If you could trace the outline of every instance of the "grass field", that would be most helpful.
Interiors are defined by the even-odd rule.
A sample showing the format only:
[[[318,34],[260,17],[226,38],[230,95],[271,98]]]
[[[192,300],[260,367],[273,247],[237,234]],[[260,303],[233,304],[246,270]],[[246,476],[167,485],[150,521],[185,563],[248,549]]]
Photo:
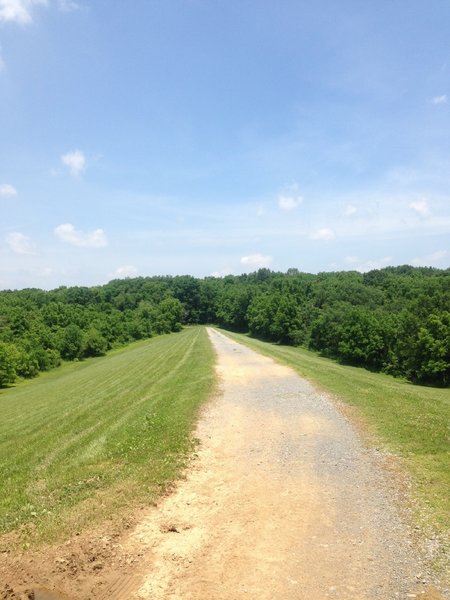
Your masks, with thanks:
[[[450,506],[450,390],[416,386],[383,374],[372,373],[364,369],[342,365],[303,349],[277,345],[264,342],[239,334],[223,332],[230,337],[293,368],[302,376],[319,385],[352,406],[363,416],[365,425],[384,448],[402,457],[416,482],[415,489],[422,516],[432,528],[448,535]]]
[[[197,327],[138,343],[104,357],[66,365],[37,379],[0,392],[0,477],[2,489],[0,496],[0,533],[21,529],[22,539],[35,540],[50,540],[82,529],[87,525],[115,513],[124,507],[152,501],[179,475],[192,445],[191,434],[199,406],[210,396],[214,383],[214,356],[204,328]]]

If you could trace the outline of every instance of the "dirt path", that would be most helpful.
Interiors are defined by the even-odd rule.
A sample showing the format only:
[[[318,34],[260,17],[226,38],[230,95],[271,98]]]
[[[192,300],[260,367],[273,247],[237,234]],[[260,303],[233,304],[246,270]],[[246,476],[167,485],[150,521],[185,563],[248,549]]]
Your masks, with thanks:
[[[218,355],[217,367],[220,379],[220,394],[204,411],[197,434],[201,441],[197,458],[176,491],[155,508],[147,511],[134,530],[109,551],[101,571],[77,580],[78,592],[75,597],[117,600],[326,600],[391,600],[413,598],[440,598],[429,586],[425,570],[413,557],[412,544],[391,499],[391,491],[375,452],[363,448],[345,419],[327,399],[292,371],[210,329],[209,333]],[[36,600],[47,598],[43,593]]]
[[[155,600],[326,599],[393,599],[433,596],[422,581],[423,571],[411,556],[411,543],[389,497],[383,475],[371,453],[363,449],[346,421],[327,400],[290,370],[230,340],[213,329],[210,335],[217,352],[222,394],[205,412],[198,433],[202,443],[195,469],[156,515],[152,515],[136,529],[133,540],[151,548],[152,567],[139,590],[138,598]]]

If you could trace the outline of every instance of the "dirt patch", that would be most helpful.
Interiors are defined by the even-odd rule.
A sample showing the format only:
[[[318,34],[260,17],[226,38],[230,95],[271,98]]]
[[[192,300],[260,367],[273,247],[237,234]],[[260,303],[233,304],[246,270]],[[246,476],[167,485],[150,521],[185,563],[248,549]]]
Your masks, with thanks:
[[[62,544],[42,546],[33,551],[9,551],[5,550],[1,553],[0,568],[0,581],[4,584],[0,589],[0,600],[23,600],[28,598],[36,600],[77,599],[108,597],[107,590],[114,588],[119,580],[131,578],[134,586],[139,575],[139,552],[131,555],[123,547],[131,529],[142,515],[142,510],[114,524],[109,522],[92,531],[77,535]],[[4,539],[1,547],[5,548]]]

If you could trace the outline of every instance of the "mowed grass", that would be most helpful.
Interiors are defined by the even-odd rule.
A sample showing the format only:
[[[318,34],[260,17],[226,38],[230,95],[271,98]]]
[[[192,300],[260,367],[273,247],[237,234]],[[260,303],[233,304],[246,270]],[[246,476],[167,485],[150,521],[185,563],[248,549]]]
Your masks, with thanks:
[[[0,533],[18,529],[22,541],[52,540],[83,529],[88,525],[113,515],[125,507],[131,508],[142,502],[150,503],[180,474],[193,445],[192,433],[199,407],[211,394],[214,384],[214,356],[205,328],[197,327],[137,343],[104,357],[64,366],[33,381],[0,392]]]
[[[356,409],[363,418],[365,425],[376,441],[386,449],[403,458],[415,482],[414,490],[424,524],[448,535],[450,508],[450,390],[419,386],[382,374],[369,372],[365,369],[342,365],[304,349],[266,343],[246,336],[223,331],[228,336],[295,369],[300,375],[322,387]]]

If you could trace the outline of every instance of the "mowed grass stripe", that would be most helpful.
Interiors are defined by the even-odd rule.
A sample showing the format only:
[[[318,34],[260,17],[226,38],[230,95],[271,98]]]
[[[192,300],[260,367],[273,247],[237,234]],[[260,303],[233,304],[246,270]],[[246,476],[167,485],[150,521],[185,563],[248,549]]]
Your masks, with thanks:
[[[138,418],[143,404],[150,408],[152,401],[156,398],[157,390],[153,389],[157,383],[158,390],[164,382],[170,380],[172,394],[180,395],[177,380],[177,373],[181,371],[181,385],[185,384],[186,371],[182,368],[190,357],[196,341],[195,337],[185,350],[182,358],[173,355],[169,356],[163,352],[158,359],[158,368],[153,369],[155,365],[145,367],[144,373],[140,367],[130,370],[127,374],[127,394],[134,395],[138,392],[133,402],[122,407],[122,415],[119,419],[116,413],[102,415],[102,420],[92,427],[83,431],[79,438],[73,438],[67,446],[61,448],[62,458],[68,462],[73,456],[72,446],[78,445],[82,439],[85,449],[81,456],[76,456],[76,462],[83,462],[83,456],[93,457],[92,445],[96,447],[96,455],[100,450],[100,445],[104,445],[107,439],[111,439],[111,434],[119,430],[126,423]],[[157,380],[150,382],[146,394],[140,394],[141,383],[135,384],[148,370],[152,370],[152,379]],[[167,364],[173,364],[172,369],[163,375],[160,368]],[[117,381],[112,394],[107,396],[109,400],[114,400],[117,395]],[[84,414],[84,420],[90,418],[91,414]],[[165,400],[173,402],[172,397]],[[102,430],[102,436],[97,435]],[[175,407],[171,404],[171,409]],[[87,411],[91,412],[88,407]]]
[[[81,422],[86,421],[86,417],[92,417],[99,418],[96,411],[92,400],[96,398],[96,393],[90,395],[90,404],[87,410],[87,415],[86,413],[86,409],[82,412],[78,410],[79,414],[74,416],[75,418],[70,421],[70,427],[69,436],[72,436],[74,438],[72,446],[75,446],[78,441],[84,442],[83,439],[86,436],[82,434],[86,432],[91,432],[101,428],[104,423],[104,420],[99,419],[98,425],[93,427],[85,429],[85,432],[77,433],[75,429],[75,436],[74,434],[73,427],[77,428],[77,422],[81,420]],[[134,381],[136,373],[133,372],[133,370],[143,370],[140,366],[136,369],[129,369],[127,374],[127,378],[124,378],[124,388],[127,392],[127,393],[131,391],[131,388],[135,388],[139,386],[130,386],[130,381]],[[166,353],[162,352],[156,359],[161,363],[166,362],[167,358]],[[86,397],[84,386],[80,385],[79,389],[75,395],[75,400],[80,392],[82,396]],[[112,414],[112,418],[117,418],[117,415],[107,410],[102,410],[101,415],[108,415]],[[56,435],[55,438],[59,445],[61,443],[58,441],[60,432],[58,432],[57,428],[53,427]],[[108,408],[105,400],[109,399],[104,397],[99,399],[103,400],[103,405],[105,409]],[[28,440],[28,447],[32,446],[32,440]],[[135,353],[134,359],[138,357],[139,351]],[[125,420],[128,414],[125,414],[121,421]],[[133,403],[129,403],[129,407],[133,408]],[[99,379],[104,382],[104,377]],[[82,405],[79,405],[78,408],[79,410]],[[92,376],[89,372],[89,378]],[[132,412],[129,409],[128,412]],[[65,443],[64,446],[68,446]],[[117,391],[115,395],[117,396]],[[142,399],[145,400],[145,397]]]
[[[414,478],[416,495],[425,523],[445,537],[449,536],[450,491],[450,390],[420,386],[379,373],[373,373],[361,368],[343,365],[304,349],[267,343],[244,335],[222,331],[228,336],[295,369],[300,375],[318,384],[358,410],[368,428],[376,437],[377,443],[384,445],[386,449],[402,457]]]
[[[23,410],[27,410],[29,401],[33,414],[33,421],[17,419],[17,405],[10,403],[12,410],[9,420],[3,417],[3,427],[14,433],[14,437],[9,440],[13,446],[18,438],[28,441],[23,446],[23,450],[32,453],[36,438],[41,438],[43,428],[48,428],[48,396],[59,397],[62,404],[52,416],[51,425],[54,436],[50,432],[48,437],[54,437],[61,453],[63,446],[60,442],[60,435],[68,436],[70,443],[76,444],[91,432],[103,427],[107,421],[120,424],[117,413],[104,410],[112,403],[115,409],[119,408],[118,399],[134,398],[134,402],[122,403],[121,408],[124,421],[134,411],[139,403],[146,401],[156,382],[161,383],[161,368],[168,364],[174,364],[169,377],[177,367],[174,356],[168,356],[161,348],[161,354],[153,358],[151,366],[147,365],[146,353],[148,348],[135,348],[132,356],[126,356],[126,371],[115,366],[123,361],[124,356],[108,357],[111,362],[104,373],[104,359],[99,359],[101,364],[94,366],[91,362],[88,371],[74,372],[62,380],[58,379],[49,386],[47,382],[42,393],[33,392],[30,397],[28,387],[18,392],[14,402],[20,404]],[[140,394],[144,375],[150,368],[152,377],[145,380],[145,394]],[[127,364],[132,359],[134,363]]]
[[[2,494],[0,498],[0,531],[5,532],[27,524],[43,538],[56,537],[64,531],[64,521],[74,523],[73,514],[79,504],[100,495],[105,517],[114,505],[114,510],[120,509],[122,495],[122,503],[150,501],[178,475],[191,448],[191,433],[199,406],[211,395],[214,379],[214,356],[205,329],[198,327],[136,344],[105,357],[65,366],[34,381],[0,392],[0,476],[2,480]],[[82,523],[89,523],[89,515],[83,514]],[[122,487],[121,494],[117,494],[117,487]]]

